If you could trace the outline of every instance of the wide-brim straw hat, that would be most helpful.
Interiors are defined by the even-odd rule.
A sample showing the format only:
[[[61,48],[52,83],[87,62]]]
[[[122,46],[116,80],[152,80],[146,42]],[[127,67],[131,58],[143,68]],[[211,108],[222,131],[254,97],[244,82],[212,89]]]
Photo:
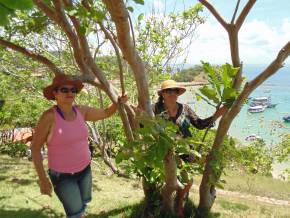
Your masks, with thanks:
[[[180,90],[179,91],[177,94],[178,96],[183,94],[186,90],[186,88],[178,84],[176,81],[172,80],[166,80],[162,82],[159,90],[158,91],[158,95],[161,95],[162,91],[166,89],[176,88]]]
[[[55,100],[55,95],[54,97],[53,91],[60,87],[60,86],[65,85],[71,85],[75,87],[80,91],[83,87],[84,86],[81,80],[74,79],[69,76],[63,74],[59,74],[55,76],[51,85],[49,85],[45,88],[43,89],[43,93],[44,97],[48,99],[49,100]]]

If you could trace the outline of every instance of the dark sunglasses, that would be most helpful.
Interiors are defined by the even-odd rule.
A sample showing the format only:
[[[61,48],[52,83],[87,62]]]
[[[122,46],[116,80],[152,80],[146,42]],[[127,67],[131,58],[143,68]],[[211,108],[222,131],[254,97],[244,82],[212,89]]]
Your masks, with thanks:
[[[179,93],[179,89],[177,88],[169,88],[164,90],[161,92],[168,93]]]
[[[79,90],[75,87],[70,88],[64,87],[60,88],[56,90],[59,91],[62,93],[69,93],[70,92],[75,94],[79,92]]]

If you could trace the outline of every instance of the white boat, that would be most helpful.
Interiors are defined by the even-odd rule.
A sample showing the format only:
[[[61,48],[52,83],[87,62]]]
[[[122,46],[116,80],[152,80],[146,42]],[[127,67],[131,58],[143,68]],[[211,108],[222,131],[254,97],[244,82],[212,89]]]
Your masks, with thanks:
[[[252,98],[250,104],[251,107],[258,106],[266,106],[268,108],[275,108],[277,104],[273,104],[271,101],[271,97],[259,97],[255,98]]]
[[[266,107],[266,106],[259,105],[257,106],[252,106],[248,108],[248,112],[253,113],[259,113],[264,111]]]
[[[257,134],[252,134],[248,136],[244,139],[247,141],[255,141],[259,139],[261,139],[261,137],[256,135]]]
[[[263,106],[267,106],[270,102],[271,104],[271,98],[269,97],[259,97],[255,98],[252,98],[251,101],[250,106],[261,106],[259,105]]]

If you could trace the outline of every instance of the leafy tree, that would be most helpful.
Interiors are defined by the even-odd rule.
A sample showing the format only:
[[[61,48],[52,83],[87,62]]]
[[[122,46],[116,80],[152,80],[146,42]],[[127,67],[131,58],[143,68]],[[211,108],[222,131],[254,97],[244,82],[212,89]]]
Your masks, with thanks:
[[[0,31],[0,44],[6,48],[20,53],[46,66],[53,74],[67,73],[78,74],[80,79],[95,86],[104,91],[111,101],[117,103],[118,95],[118,89],[108,81],[108,77],[96,60],[102,44],[99,39],[107,38],[110,43],[116,55],[122,93],[125,93],[124,72],[123,62],[126,61],[130,69],[137,94],[138,106],[151,118],[153,117],[145,65],[151,60],[150,55],[145,61],[135,45],[131,34],[132,26],[129,21],[129,13],[132,9],[121,0],[105,0],[101,1],[87,0],[78,1],[66,0],[27,0],[15,1],[1,0],[0,15],[2,27]],[[209,64],[205,65],[213,83],[201,91],[203,95],[208,97],[217,106],[225,102],[230,109],[222,118],[219,124],[215,138],[206,158],[202,181],[200,187],[200,201],[197,216],[206,217],[214,202],[215,196],[215,191],[214,187],[220,184],[220,178],[223,167],[223,155],[226,150],[223,142],[227,132],[233,120],[240,110],[245,100],[255,88],[276,72],[290,53],[290,41],[283,47],[271,64],[258,76],[241,88],[242,78],[242,68],[238,48],[238,32],[256,0],[249,0],[236,20],[236,16],[240,1],[238,1],[231,23],[226,23],[210,3],[205,0],[199,1],[210,10],[229,34],[233,69],[240,69],[233,77],[226,74],[226,78],[231,78],[229,82],[224,82],[222,87],[218,77]],[[139,138],[131,131],[139,127],[133,109],[129,104],[119,105],[119,112],[121,116],[127,138],[130,143]],[[175,172],[174,155],[168,151],[163,162],[164,166],[165,177],[172,175],[171,179],[165,179],[165,188],[176,183],[176,174],[171,172]],[[68,49],[67,55],[60,58],[53,52],[51,41],[46,39],[59,38]],[[156,54],[149,65],[159,67],[164,59]],[[156,34],[160,29],[152,29],[152,41],[161,42],[165,39]],[[100,41],[93,47],[88,38],[93,36]],[[42,31],[50,33],[60,33],[56,35],[50,34],[44,41]],[[162,199],[171,204],[173,200],[169,197]],[[190,11],[180,16],[186,19],[187,13],[192,16]],[[143,0],[133,0],[139,4],[144,4]],[[32,34],[37,39],[37,43],[32,42]],[[63,60],[70,61],[70,65],[63,64]],[[42,46],[48,46],[44,49],[38,49]]]
[[[195,80],[196,76],[203,74],[203,70],[202,66],[196,65],[196,66],[185,69],[180,70],[173,75],[172,77],[175,81],[182,82],[190,82]]]

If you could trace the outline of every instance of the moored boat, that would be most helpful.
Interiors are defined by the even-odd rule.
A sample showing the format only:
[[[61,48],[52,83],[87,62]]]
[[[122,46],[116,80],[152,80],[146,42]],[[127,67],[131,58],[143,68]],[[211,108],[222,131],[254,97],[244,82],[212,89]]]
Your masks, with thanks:
[[[286,122],[290,122],[290,115],[287,115],[283,117],[283,120]]]
[[[259,113],[264,111],[266,107],[266,106],[259,105],[257,106],[252,106],[248,108],[248,112],[253,113]]]
[[[256,135],[257,134],[252,134],[248,136],[244,139],[247,141],[255,141],[261,139],[261,137]]]

